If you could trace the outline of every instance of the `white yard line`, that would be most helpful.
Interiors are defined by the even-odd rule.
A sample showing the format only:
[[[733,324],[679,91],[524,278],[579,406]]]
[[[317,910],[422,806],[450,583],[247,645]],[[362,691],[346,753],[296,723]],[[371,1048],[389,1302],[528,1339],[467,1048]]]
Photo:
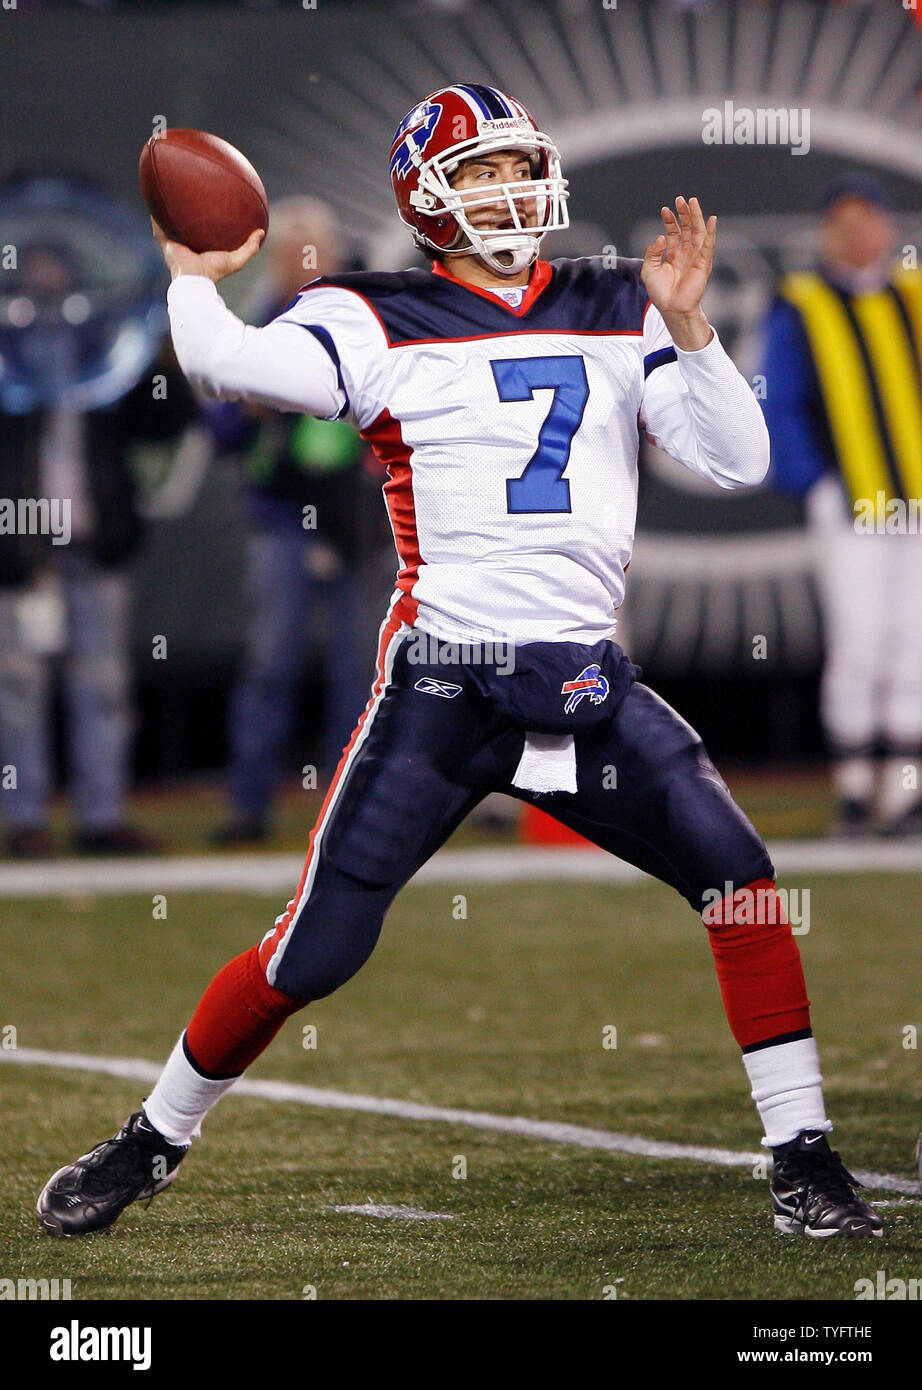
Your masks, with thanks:
[[[339,1214],[352,1214],[383,1218],[410,1220],[429,1220],[454,1219],[452,1214],[427,1211],[417,1207],[402,1205],[382,1205],[369,1202],[364,1204],[334,1206],[327,1209]]]
[[[156,857],[134,859],[68,860],[0,864],[0,898],[33,897],[101,896],[214,890],[259,895],[290,895],[300,879],[304,858],[301,854],[246,854]],[[414,877],[413,884],[566,881],[636,883],[648,878],[641,871],[598,849],[546,847],[441,850]],[[778,873],[922,873],[922,843],[799,841],[770,842],[768,848]]]
[[[331,1109],[390,1116],[415,1122],[431,1122],[504,1133],[566,1145],[660,1159],[682,1159],[721,1166],[750,1168],[767,1157],[765,1152],[744,1152],[651,1140],[642,1137],[586,1127],[580,1125],[444,1107],[338,1091],[281,1081],[243,1079],[237,1082],[230,1094]],[[20,1048],[0,1051],[0,1062],[94,1072],[147,1083],[158,1080],[162,1066],[145,1060]],[[918,1196],[918,1182],[898,1176],[857,1171],[855,1176],[869,1188]]]

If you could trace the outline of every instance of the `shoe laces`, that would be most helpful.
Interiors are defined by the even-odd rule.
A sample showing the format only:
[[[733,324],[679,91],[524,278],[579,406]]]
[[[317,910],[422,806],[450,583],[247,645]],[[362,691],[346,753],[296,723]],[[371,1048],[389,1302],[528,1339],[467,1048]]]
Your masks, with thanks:
[[[812,1193],[819,1188],[824,1196],[839,1204],[849,1204],[856,1201],[856,1190],[863,1185],[845,1167],[838,1152],[827,1149],[812,1155],[798,1153],[788,1160],[791,1170],[788,1176],[795,1181],[803,1181],[802,1205],[806,1205]]]
[[[96,1147],[89,1158],[80,1166],[82,1170],[81,1187],[90,1196],[103,1195],[114,1183],[120,1184],[135,1180],[145,1183],[152,1178],[152,1164],[144,1161],[152,1157],[150,1149],[129,1132],[106,1141]]]

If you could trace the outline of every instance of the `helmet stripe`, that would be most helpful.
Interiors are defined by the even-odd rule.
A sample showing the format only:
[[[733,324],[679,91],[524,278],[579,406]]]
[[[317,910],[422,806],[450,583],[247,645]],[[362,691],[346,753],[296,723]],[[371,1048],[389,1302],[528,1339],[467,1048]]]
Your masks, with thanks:
[[[498,89],[489,89],[500,104],[505,114],[511,117],[517,114],[512,105],[511,99]]]
[[[466,85],[457,85],[448,89],[462,97],[475,116],[479,118],[489,118],[489,113],[485,105],[472,89]]]
[[[464,84],[464,90],[472,94],[482,106],[486,119],[500,119],[511,114],[501,100],[495,89],[481,84]]]

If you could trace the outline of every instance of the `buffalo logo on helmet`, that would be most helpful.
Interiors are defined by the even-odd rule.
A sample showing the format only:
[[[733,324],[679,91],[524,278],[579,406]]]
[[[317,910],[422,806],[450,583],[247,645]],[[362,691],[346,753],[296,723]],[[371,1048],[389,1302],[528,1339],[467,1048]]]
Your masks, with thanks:
[[[393,150],[390,163],[391,176],[405,177],[411,171],[413,150],[422,152],[430,140],[442,113],[442,106],[436,102],[424,102],[419,104],[404,117],[394,134],[394,142],[396,146]]]

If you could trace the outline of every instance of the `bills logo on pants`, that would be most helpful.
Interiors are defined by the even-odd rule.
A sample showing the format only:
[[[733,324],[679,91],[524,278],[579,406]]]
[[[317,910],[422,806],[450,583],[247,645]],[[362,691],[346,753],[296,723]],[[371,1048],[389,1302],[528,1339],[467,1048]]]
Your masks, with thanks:
[[[593,664],[586,667],[575,679],[564,682],[561,688],[561,694],[570,695],[564,706],[564,712],[568,714],[572,713],[584,697],[588,695],[593,705],[600,705],[609,695],[609,684],[606,678],[601,675],[599,664]]]

